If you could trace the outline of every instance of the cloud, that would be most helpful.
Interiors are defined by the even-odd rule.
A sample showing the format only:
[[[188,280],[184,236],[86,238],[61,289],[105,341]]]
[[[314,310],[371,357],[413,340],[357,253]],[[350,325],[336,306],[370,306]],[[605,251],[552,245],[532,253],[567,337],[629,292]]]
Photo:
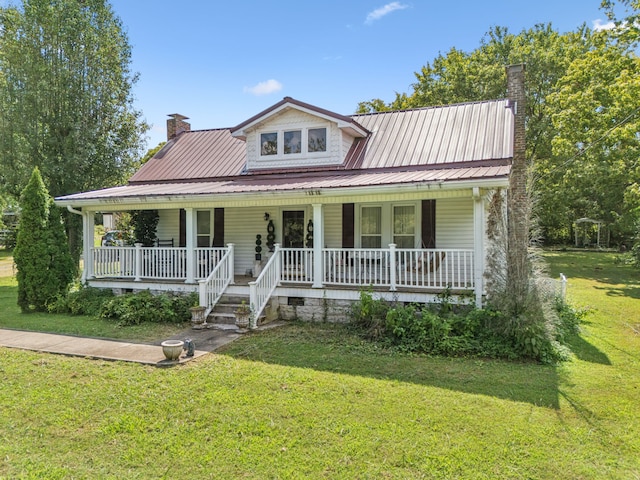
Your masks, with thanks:
[[[598,31],[606,30],[610,30],[615,28],[615,26],[614,22],[610,21],[603,23],[602,19],[597,19],[592,22],[593,24],[593,30]]]
[[[254,86],[250,87],[244,87],[243,91],[246,93],[250,93],[257,96],[265,95],[273,93],[282,90],[283,86],[281,83],[274,79],[270,79],[259,83]]]
[[[379,19],[397,10],[402,10],[408,8],[408,5],[402,4],[400,2],[394,1],[374,10],[367,15],[365,22],[365,24],[370,24]]]

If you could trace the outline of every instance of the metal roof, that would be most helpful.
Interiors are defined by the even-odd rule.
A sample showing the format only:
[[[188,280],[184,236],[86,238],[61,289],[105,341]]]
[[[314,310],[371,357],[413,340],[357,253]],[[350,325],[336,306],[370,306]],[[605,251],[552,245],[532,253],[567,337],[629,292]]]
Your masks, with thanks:
[[[508,106],[508,100],[498,100],[460,104],[441,107],[433,107],[411,110],[384,112],[353,116],[359,123],[371,132],[360,168],[380,168],[443,164],[461,162],[511,158],[513,154],[513,112]]]
[[[513,153],[513,113],[507,100],[496,100],[410,110],[374,113],[344,117],[313,107],[317,113],[333,116],[338,122],[346,118],[363,129],[367,137],[356,138],[342,165],[335,167],[316,167],[246,172],[246,145],[243,139],[232,136],[232,129],[186,131],[171,140],[130,179],[129,185],[61,197],[55,200],[69,204],[73,201],[94,199],[98,201],[125,196],[150,196],[240,193],[405,184],[420,182],[454,182],[478,179],[506,178]],[[273,107],[241,124],[238,128],[275,111]],[[276,105],[293,102],[299,106],[310,107],[287,97]]]
[[[234,176],[240,174],[245,166],[246,160],[245,141],[232,137],[228,129],[217,129],[215,130],[206,130],[182,132],[178,137],[168,141],[166,145],[139,170],[130,178],[130,183],[169,181],[179,181]]]
[[[65,196],[57,199],[63,203],[73,204],[75,202],[86,200],[103,200],[132,197],[160,197],[167,196],[258,193],[266,193],[303,190],[326,190],[353,187],[383,186],[421,184],[429,182],[436,184],[444,182],[460,182],[491,179],[505,179],[509,171],[509,165],[493,165],[456,168],[442,168],[408,171],[379,170],[326,173],[318,172],[309,175],[293,174],[237,177],[233,179],[213,181],[142,184],[129,185]]]

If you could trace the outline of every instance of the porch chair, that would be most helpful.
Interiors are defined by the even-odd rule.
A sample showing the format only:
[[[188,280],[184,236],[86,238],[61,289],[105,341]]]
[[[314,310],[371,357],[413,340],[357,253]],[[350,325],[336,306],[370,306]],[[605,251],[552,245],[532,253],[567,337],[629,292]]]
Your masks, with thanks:
[[[425,255],[423,251],[414,270],[418,273],[435,273],[438,269],[441,263],[446,256],[446,252],[430,252],[428,260],[425,257]],[[424,268],[428,266],[428,268]]]
[[[172,237],[171,239],[165,240],[157,239],[156,242],[156,246],[159,247],[174,247],[174,241]]]

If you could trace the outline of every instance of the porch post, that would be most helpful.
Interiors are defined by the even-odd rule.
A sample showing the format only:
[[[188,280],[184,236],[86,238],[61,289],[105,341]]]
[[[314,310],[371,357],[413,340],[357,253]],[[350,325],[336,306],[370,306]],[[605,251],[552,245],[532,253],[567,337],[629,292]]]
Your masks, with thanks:
[[[484,200],[478,187],[473,187],[474,211],[474,255],[473,262],[474,280],[475,304],[477,308],[482,308],[482,298],[484,287],[484,216]]]
[[[83,282],[93,277],[93,268],[94,228],[94,213],[90,211],[83,211],[82,217],[83,225],[83,262],[84,266],[82,274],[82,280]]]
[[[195,253],[196,244],[195,225],[196,225],[195,218],[195,210],[192,208],[185,208],[186,215],[185,216],[186,244],[186,277],[185,284],[195,283],[196,258]]]
[[[313,283],[312,288],[322,288],[324,275],[323,268],[323,256],[324,236],[323,213],[323,204],[313,204],[313,256],[314,260],[313,277]]]
[[[397,245],[392,242],[389,246],[389,259],[390,291],[396,291],[397,289],[396,261],[396,249]]]

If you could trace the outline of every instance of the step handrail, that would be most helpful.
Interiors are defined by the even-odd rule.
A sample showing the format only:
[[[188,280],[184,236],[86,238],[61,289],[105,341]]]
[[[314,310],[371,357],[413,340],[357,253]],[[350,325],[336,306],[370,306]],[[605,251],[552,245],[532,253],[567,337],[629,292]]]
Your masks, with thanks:
[[[266,306],[276,288],[280,283],[281,272],[280,271],[280,244],[275,244],[274,252],[262,271],[255,281],[249,283],[250,291],[250,306],[251,310],[250,323],[250,328],[256,328],[257,324],[257,320]]]
[[[224,293],[227,287],[234,282],[234,244],[230,243],[227,250],[217,263],[212,271],[207,278],[199,281],[199,304],[206,307],[205,318],[209,315]]]

